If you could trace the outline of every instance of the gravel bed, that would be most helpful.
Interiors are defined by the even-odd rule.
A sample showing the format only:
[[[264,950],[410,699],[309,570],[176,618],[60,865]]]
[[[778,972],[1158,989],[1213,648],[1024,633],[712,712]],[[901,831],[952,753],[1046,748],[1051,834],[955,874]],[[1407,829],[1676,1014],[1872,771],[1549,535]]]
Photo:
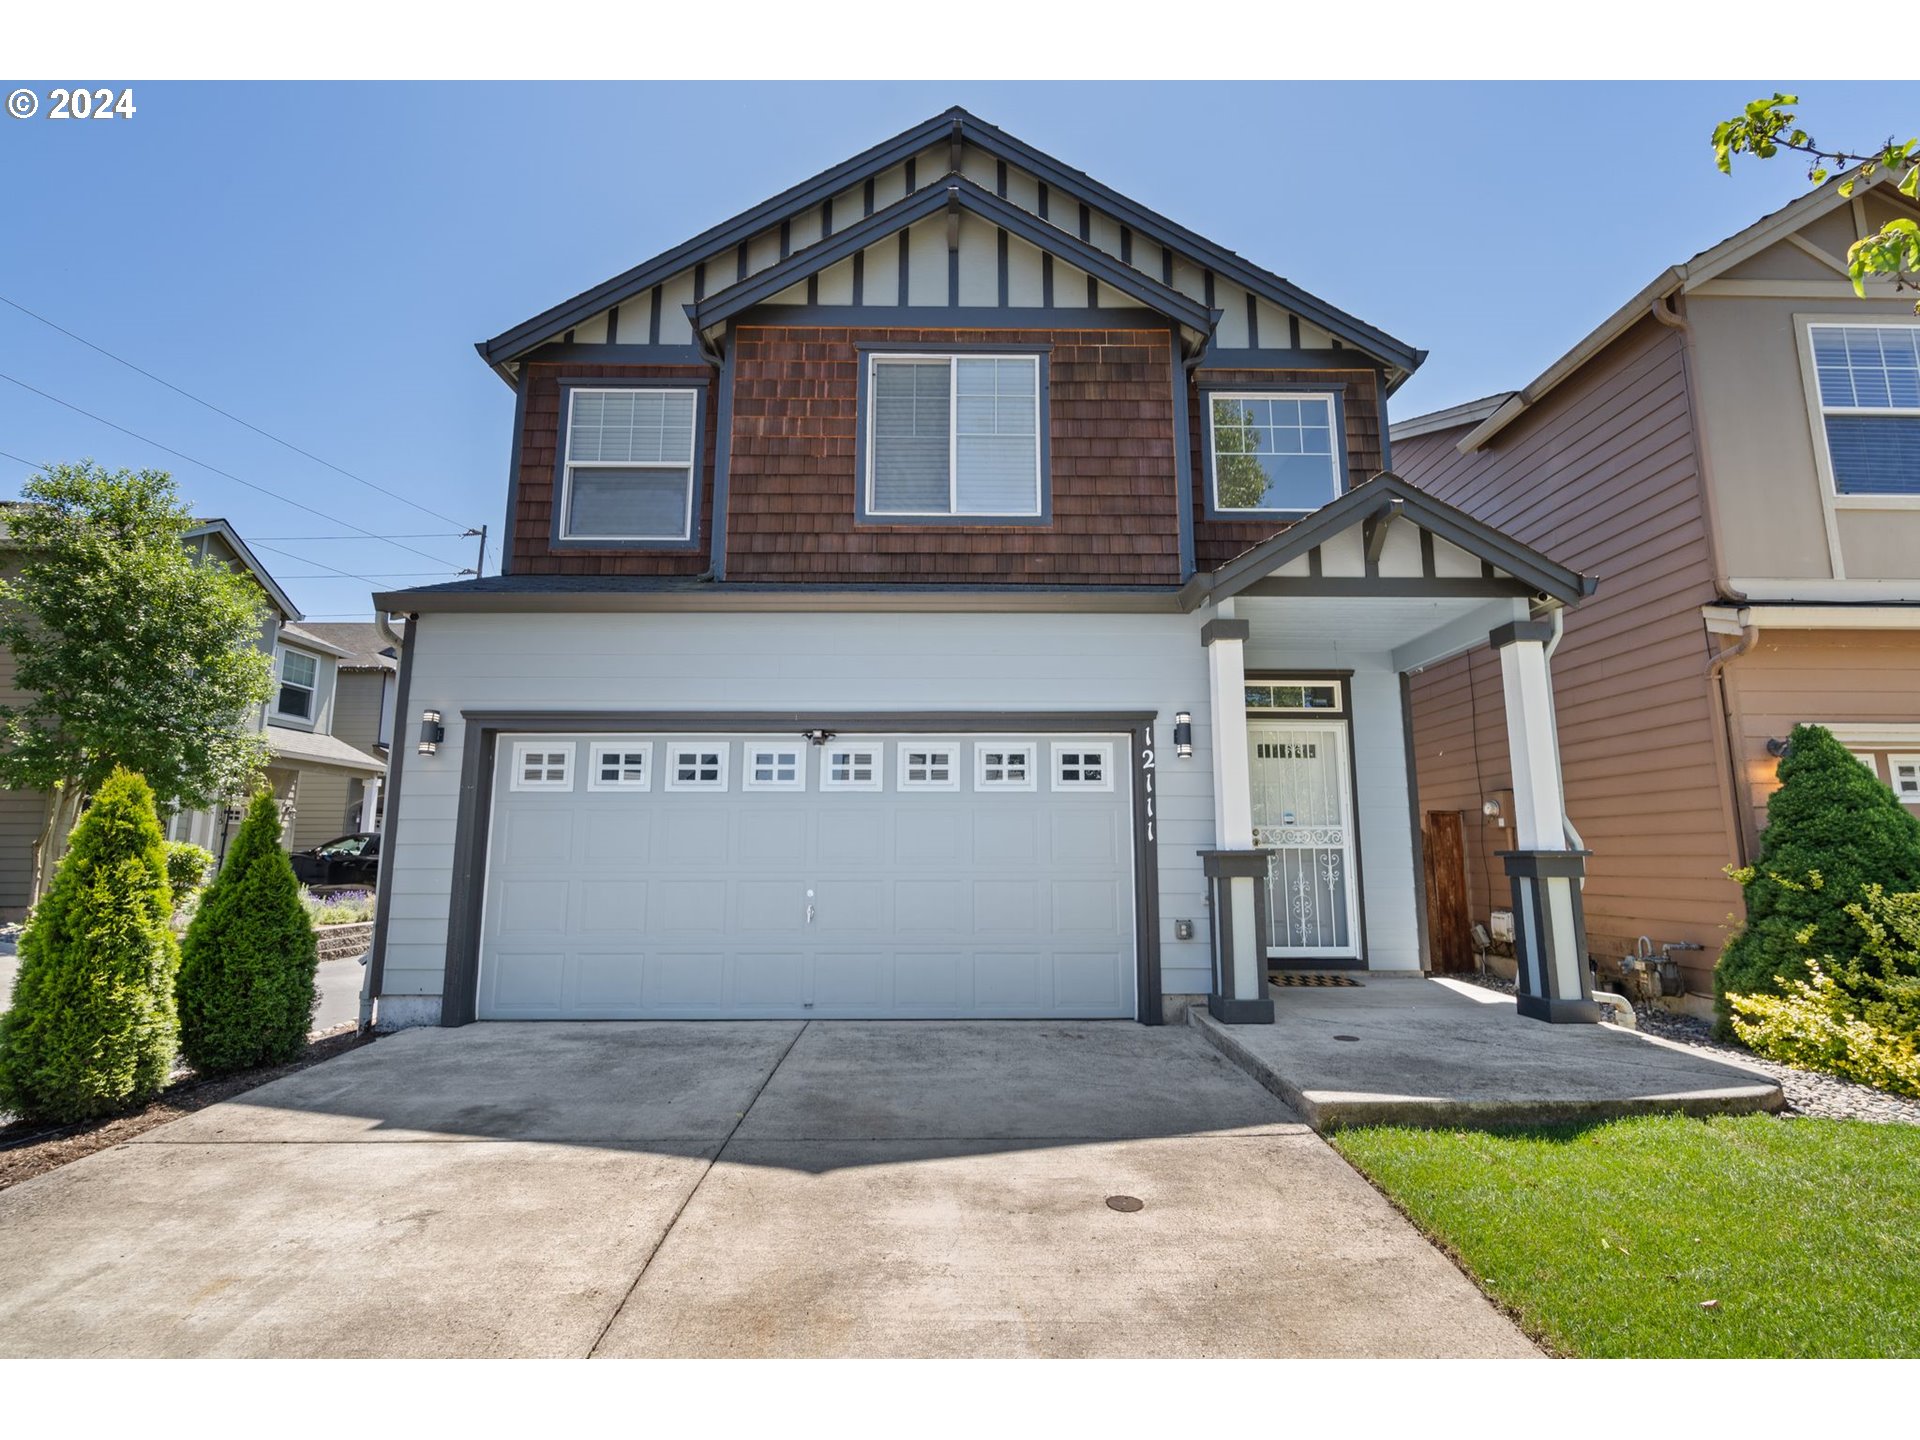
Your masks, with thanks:
[[[1781,1084],[1789,1116],[1920,1125],[1920,1101],[1761,1057],[1738,1045],[1713,1038],[1710,1023],[1697,1017],[1673,1014],[1659,1007],[1635,1004],[1635,1014],[1640,1031],[1710,1056],[1722,1057],[1771,1076]],[[1507,994],[1515,993],[1514,983],[1491,976],[1467,974],[1448,976]]]

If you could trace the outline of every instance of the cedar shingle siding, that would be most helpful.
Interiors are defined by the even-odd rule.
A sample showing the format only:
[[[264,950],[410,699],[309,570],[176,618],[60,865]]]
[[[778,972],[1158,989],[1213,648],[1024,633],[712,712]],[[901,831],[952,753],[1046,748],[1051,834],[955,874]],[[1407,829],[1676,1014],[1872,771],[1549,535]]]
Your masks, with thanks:
[[[735,333],[727,556],[728,580],[746,582],[1176,585],[1180,583],[1173,415],[1174,376],[1167,333],[1158,329],[958,330],[748,326]],[[526,417],[519,464],[512,570],[522,574],[693,576],[708,569],[718,400],[708,366],[568,365],[528,365]],[[932,346],[1047,346],[1052,522],[1037,525],[857,524],[860,479],[855,472],[860,341]],[[709,381],[698,505],[700,551],[559,550],[550,545],[561,420],[560,379],[635,383],[691,379]],[[1207,384],[1343,384],[1350,486],[1380,470],[1380,423],[1375,374],[1369,371],[1213,371],[1200,372]],[[1267,521],[1211,523],[1204,517],[1204,424],[1196,389],[1188,387],[1197,566],[1210,569],[1282,529]]]
[[[737,333],[727,565],[729,578],[744,581],[1177,584],[1180,578],[1175,502],[1171,359],[1165,331],[844,329],[752,327]],[[912,344],[1049,346],[1049,411],[1052,495],[1052,525],[856,524],[857,340]]]
[[[561,441],[561,379],[641,384],[651,380],[704,381],[709,387],[701,445],[702,465],[696,534],[703,542],[711,532],[711,505],[717,405],[713,391],[714,370],[705,364],[674,366],[590,365],[529,364],[526,368],[526,419],[519,460],[511,571],[515,573],[647,576],[699,575],[709,564],[705,551],[553,550],[551,543],[556,471]]]

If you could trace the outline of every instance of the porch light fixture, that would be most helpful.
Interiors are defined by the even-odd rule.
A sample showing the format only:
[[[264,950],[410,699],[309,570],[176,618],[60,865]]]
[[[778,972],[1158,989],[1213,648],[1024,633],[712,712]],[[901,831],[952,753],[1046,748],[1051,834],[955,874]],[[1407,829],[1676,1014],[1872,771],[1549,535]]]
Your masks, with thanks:
[[[800,732],[803,738],[816,747],[824,746],[827,742],[835,737],[837,732],[821,727],[816,727]]]
[[[444,740],[445,734],[441,712],[433,709],[427,709],[422,712],[418,746],[418,754],[425,756],[431,756],[437,753],[439,744]]]
[[[1192,717],[1190,712],[1176,712],[1174,728],[1174,739],[1176,756],[1180,759],[1191,759],[1193,755],[1192,734]]]
[[[1766,743],[1766,749],[1768,754],[1776,758],[1785,758],[1790,752],[1790,740],[1779,738],[1769,738]]]

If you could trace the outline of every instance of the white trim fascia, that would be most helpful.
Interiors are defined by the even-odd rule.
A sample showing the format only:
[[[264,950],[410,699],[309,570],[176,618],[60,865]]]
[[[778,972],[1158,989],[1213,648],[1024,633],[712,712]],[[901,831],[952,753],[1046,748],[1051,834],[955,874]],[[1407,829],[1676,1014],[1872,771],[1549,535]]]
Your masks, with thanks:
[[[1506,391],[1477,400],[1430,412],[1390,425],[1388,438],[1397,442],[1447,430],[1476,424],[1488,418],[1510,399],[1515,392]]]
[[[1817,720],[1807,722],[1820,724],[1846,747],[1860,746],[1879,751],[1894,746],[1920,746],[1920,723],[1831,723]]]
[[[1761,629],[1920,630],[1920,606],[1818,606],[1760,605],[1746,607],[1742,612],[1747,624]]]
[[[1728,582],[1731,587],[1749,597],[1747,608],[1774,606],[1792,606],[1802,603],[1817,605],[1846,605],[1858,612],[1876,607],[1920,605],[1920,577],[1908,579],[1851,579],[1750,577],[1732,576]],[[1834,628],[1846,628],[1835,621]]]

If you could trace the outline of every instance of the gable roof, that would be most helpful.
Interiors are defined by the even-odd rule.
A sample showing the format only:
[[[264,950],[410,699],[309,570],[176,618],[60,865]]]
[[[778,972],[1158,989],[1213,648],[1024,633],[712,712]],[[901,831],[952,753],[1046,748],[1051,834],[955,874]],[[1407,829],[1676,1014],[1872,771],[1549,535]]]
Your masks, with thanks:
[[[958,174],[948,174],[940,184],[925,187],[781,261],[687,307],[696,331],[715,325],[920,219],[955,209],[967,210],[1085,271],[1146,306],[1203,333],[1211,329],[1217,313],[1064,230],[1038,218]]]
[[[1854,188],[1852,197],[1840,194],[1840,186],[1859,179],[1857,169],[1837,176],[1682,263],[1669,267],[1525,386],[1509,394],[1506,400],[1458,442],[1463,453],[1478,449],[1651,312],[1652,307],[1673,295],[1692,290],[1802,229],[1815,220],[1871,192],[1896,196],[1897,176],[1889,172]]]
[[[1389,438],[1395,443],[1446,430],[1477,424],[1495,413],[1515,392],[1504,391],[1420,415],[1390,425]]]
[[[1597,589],[1597,579],[1570,569],[1458,509],[1434,498],[1392,472],[1382,472],[1276,535],[1209,572],[1198,573],[1181,591],[1181,602],[1187,610],[1237,594],[1355,526],[1371,529],[1378,521],[1403,517],[1414,525],[1532,589],[1564,603],[1575,603]]]
[[[509,380],[504,365],[584,321],[700,263],[725,254],[768,229],[949,139],[953,157],[947,175],[929,183],[938,190],[958,176],[960,148],[966,143],[1025,170],[1052,189],[1109,214],[1145,238],[1178,253],[1319,326],[1332,335],[1393,368],[1412,371],[1427,354],[1301,290],[1284,279],[1131,200],[958,107],[953,107],[542,313],[475,346],[482,358]]]
[[[224,542],[288,620],[297,621],[302,618],[302,613],[292,599],[280,586],[243,541],[232,525],[223,518],[214,517],[198,521],[184,533],[183,538],[191,540],[215,534]]]
[[[305,623],[300,628],[305,634],[336,647],[342,653],[337,668],[345,671],[398,670],[392,641],[385,636],[376,622],[351,622]]]

